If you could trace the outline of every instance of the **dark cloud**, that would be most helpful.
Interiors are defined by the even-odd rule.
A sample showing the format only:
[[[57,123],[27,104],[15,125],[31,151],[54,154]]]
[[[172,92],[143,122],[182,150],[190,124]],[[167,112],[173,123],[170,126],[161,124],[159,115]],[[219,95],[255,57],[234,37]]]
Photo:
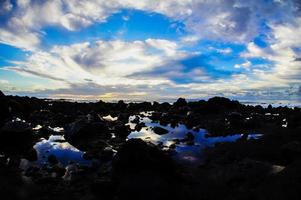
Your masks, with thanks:
[[[60,79],[58,74],[55,76],[53,76],[48,74],[42,73],[36,72],[38,71],[31,70],[27,68],[15,67],[6,67],[5,69],[11,70],[13,71],[26,73],[40,77],[41,77],[57,81],[69,82],[66,80],[61,78]]]
[[[8,0],[0,0],[0,16],[5,15],[7,15],[13,8],[13,4]]]

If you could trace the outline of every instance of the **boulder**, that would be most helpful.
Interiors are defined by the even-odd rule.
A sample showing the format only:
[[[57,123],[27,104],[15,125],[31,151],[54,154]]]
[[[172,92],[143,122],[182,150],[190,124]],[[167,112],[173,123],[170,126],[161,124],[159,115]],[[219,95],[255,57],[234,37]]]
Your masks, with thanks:
[[[1,90],[0,92],[0,127],[4,124],[6,119],[10,116],[9,108],[7,100],[5,96],[2,92]]]
[[[176,197],[175,196],[177,190],[175,186],[177,177],[175,173],[175,167],[170,157],[153,145],[147,143],[139,139],[130,139],[120,148],[113,161],[113,180],[116,184],[116,187],[118,199],[163,199]]]
[[[281,146],[282,155],[283,155],[285,161],[290,162],[294,161],[297,158],[301,156],[301,143],[298,141],[292,141],[290,142],[285,144]]]
[[[172,160],[154,145],[149,144],[140,139],[129,139],[118,151],[118,152],[114,158],[113,165],[114,170],[116,175],[121,175],[121,177],[123,173],[128,173],[132,172],[134,173],[141,170],[149,170],[164,174],[165,175],[169,174],[173,169],[173,164]]]
[[[31,149],[36,139],[29,124],[25,122],[21,121],[9,121],[11,122],[8,122],[1,128],[0,133],[0,139],[1,137],[0,144],[0,149],[6,151],[10,154],[15,154],[27,152]]]
[[[129,125],[126,125],[122,122],[118,122],[115,126],[114,124],[113,130],[112,130],[116,136],[117,137],[122,139],[126,139],[129,134],[130,134],[131,130]]]
[[[187,106],[187,102],[185,98],[178,98],[177,100],[173,105],[176,107],[180,107]]]
[[[104,122],[98,121],[100,122],[89,122],[88,120],[82,119],[84,120],[79,120],[67,125],[65,128],[65,132],[66,140],[73,145],[80,149],[85,151],[89,148],[94,146],[95,143],[95,148],[99,142],[103,143],[102,141],[106,140],[111,138],[111,135],[107,126]]]
[[[168,130],[164,129],[164,128],[156,126],[156,127],[153,128],[153,130],[156,134],[160,135],[163,135],[168,133]]]

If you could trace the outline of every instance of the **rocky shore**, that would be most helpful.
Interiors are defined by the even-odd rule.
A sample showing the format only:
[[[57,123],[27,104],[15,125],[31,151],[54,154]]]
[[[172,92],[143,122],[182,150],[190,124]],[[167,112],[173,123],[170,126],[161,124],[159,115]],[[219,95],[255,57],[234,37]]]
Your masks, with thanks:
[[[94,103],[82,103],[13,96],[5,96],[0,90],[0,199],[35,199],[39,200],[58,199],[88,200],[101,199],[139,199],[143,200],[172,199],[230,199],[254,199],[267,200],[284,199],[301,200],[301,108],[248,106],[222,97],[214,97],[206,101],[187,102],[183,97],[171,104],[154,102],[128,103],[121,101],[117,103],[108,103],[101,101]]]

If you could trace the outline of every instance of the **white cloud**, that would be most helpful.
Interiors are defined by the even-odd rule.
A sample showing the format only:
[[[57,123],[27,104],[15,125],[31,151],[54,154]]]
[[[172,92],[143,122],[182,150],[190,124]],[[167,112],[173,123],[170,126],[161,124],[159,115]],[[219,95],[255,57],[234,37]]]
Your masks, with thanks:
[[[261,0],[250,1],[234,0],[229,1],[217,0],[212,1],[200,0],[189,0],[157,1],[143,0],[139,1],[133,0],[112,0],[108,1],[98,0],[51,0],[41,1],[21,0],[17,1],[16,9],[12,9],[10,2],[6,0],[1,7],[13,13],[8,20],[5,27],[1,27],[1,32],[5,32],[0,37],[1,42],[19,47],[32,49],[39,45],[40,31],[44,26],[60,26],[70,31],[75,31],[93,24],[105,22],[109,16],[123,9],[136,9],[148,12],[156,12],[167,16],[174,20],[178,20],[184,23],[186,31],[192,36],[183,37],[183,42],[195,42],[200,39],[213,39],[226,41],[247,42],[253,39],[260,31],[260,20],[265,20],[269,22],[284,20],[289,21],[295,16],[298,4],[293,1],[279,2],[274,1],[268,2]],[[23,31],[24,37],[19,33]]]
[[[251,67],[252,63],[251,62],[247,60],[247,61],[241,64],[236,64],[235,63],[234,68],[240,68],[249,69]]]
[[[12,10],[13,6],[9,0],[4,0],[0,2],[0,16],[3,15],[4,15],[8,13]]]
[[[165,40],[148,39],[144,41],[125,42],[120,40],[106,41],[99,40],[94,43],[81,43],[68,46],[54,46],[49,52],[37,51],[28,57],[26,61],[20,62],[13,62],[14,66],[4,68],[15,71],[22,74],[36,76],[55,81],[60,82],[62,87],[67,87],[73,84],[82,84],[87,83],[87,80],[91,81],[96,84],[104,86],[128,85],[157,85],[171,82],[163,77],[143,79],[128,76],[135,73],[146,72],[161,67],[170,62],[182,59],[190,55],[188,53],[180,50],[174,42]]]
[[[285,84],[289,87],[289,84],[299,84],[301,81],[301,63],[296,61],[296,57],[300,55],[293,49],[301,47],[301,39],[298,33],[301,33],[301,17],[295,19],[295,23],[293,24],[288,23],[284,24],[275,24],[271,25],[272,30],[271,35],[273,39],[269,43],[268,47],[264,48],[260,48],[253,43],[249,43],[247,47],[247,51],[241,55],[248,58],[255,57],[264,58],[272,62],[274,67],[271,69],[269,73],[257,73],[260,79],[277,84]]]
[[[9,81],[7,80],[0,79],[0,83],[3,84],[9,84]]]

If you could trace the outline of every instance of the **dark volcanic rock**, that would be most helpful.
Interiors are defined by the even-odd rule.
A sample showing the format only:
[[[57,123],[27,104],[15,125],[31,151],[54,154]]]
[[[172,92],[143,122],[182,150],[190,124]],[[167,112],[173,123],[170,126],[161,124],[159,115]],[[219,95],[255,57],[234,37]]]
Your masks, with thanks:
[[[281,146],[281,149],[284,157],[287,162],[289,162],[293,161],[297,158],[301,156],[301,143],[298,141],[292,141],[288,143]]]
[[[66,140],[72,144],[73,145],[82,150],[89,150],[87,149],[97,143],[99,145],[99,141],[107,140],[107,139],[111,138],[111,133],[110,135],[109,130],[105,123],[100,121],[98,122],[90,122],[87,120],[83,119],[74,122],[65,127],[65,132]],[[105,146],[97,146],[100,148],[104,148]]]
[[[301,108],[249,106],[223,97],[214,97],[207,101],[203,100],[190,102],[180,97],[174,104],[156,102],[128,103],[121,101],[117,103],[96,102],[70,102],[63,100],[46,100],[28,97],[6,96],[0,91],[0,193],[3,199],[5,194],[11,199],[78,199],[112,199],[116,200],[125,199],[205,199],[245,200],[254,199],[287,199],[300,200],[300,195],[301,119]],[[126,140],[131,131],[127,124],[130,116],[140,115],[140,111],[153,111],[150,119],[160,124],[152,130],[159,135],[169,133],[163,126],[170,124],[172,128],[183,123],[187,128],[197,131],[201,129],[206,129],[210,137],[219,136],[226,136],[238,133],[244,134],[243,138],[233,142],[218,143],[213,147],[202,149],[199,156],[204,156],[204,160],[195,162],[194,166],[173,161],[172,158],[183,153],[176,148],[183,145],[197,154],[193,146],[186,145],[203,145],[194,142],[199,139],[197,134],[189,131],[181,138],[176,138],[168,151],[162,151],[163,143],[156,145],[137,139]],[[36,137],[45,138],[55,134],[64,134],[64,131],[56,132],[50,127],[65,127],[65,139],[79,149],[85,151],[83,158],[91,161],[91,166],[82,165],[71,161],[66,168],[58,161],[59,153],[57,158],[49,151],[43,158],[48,159],[48,163],[38,166],[27,166],[37,159],[37,153],[33,146],[36,141]],[[135,128],[139,132],[145,125],[138,116],[133,122],[137,124]],[[259,139],[248,139],[249,133],[259,133],[264,135]],[[107,116],[118,117],[117,120],[103,121],[101,116]],[[29,123],[18,121],[8,122],[14,118],[20,118]],[[44,128],[31,130],[39,124]],[[191,159],[190,155],[184,153],[185,159]],[[33,193],[29,190],[27,186],[34,188]]]
[[[117,124],[113,126],[113,129],[112,130],[118,138],[125,139],[126,139],[126,137],[130,134],[131,130],[129,126],[124,124],[123,122],[117,122]]]
[[[113,165],[116,176],[118,174],[122,176],[123,173],[127,173],[132,172],[134,173],[140,170],[150,170],[159,172],[166,175],[170,174],[173,169],[173,164],[172,160],[155,146],[147,143],[140,139],[130,139],[121,147],[115,157]]]
[[[30,125],[24,122],[20,121],[10,121],[12,122],[7,122],[2,128],[0,131],[0,139],[1,137],[0,144],[0,148],[5,151],[7,151],[10,153],[23,153],[28,151],[33,145],[35,141],[35,138],[31,129]]]
[[[187,101],[183,98],[179,98],[173,105],[177,107],[180,107],[187,106]]]
[[[177,177],[175,173],[175,168],[171,158],[166,155],[156,147],[152,145],[150,145],[139,139],[131,139],[123,146],[119,150],[113,161],[113,177],[116,184],[118,193],[117,194],[120,199],[162,199],[175,197],[176,191],[175,181]]]
[[[25,153],[24,158],[30,161],[36,161],[38,158],[37,152],[32,146],[32,148],[28,150],[26,154]]]
[[[9,108],[7,100],[5,96],[2,92],[1,90],[0,92],[0,127],[4,124],[5,120],[10,116]]]
[[[58,161],[55,155],[49,155],[48,158],[48,162],[53,165],[57,164],[58,162]]]
[[[163,135],[168,133],[168,130],[164,129],[164,128],[156,126],[156,127],[153,128],[153,130],[156,134],[160,135]]]

